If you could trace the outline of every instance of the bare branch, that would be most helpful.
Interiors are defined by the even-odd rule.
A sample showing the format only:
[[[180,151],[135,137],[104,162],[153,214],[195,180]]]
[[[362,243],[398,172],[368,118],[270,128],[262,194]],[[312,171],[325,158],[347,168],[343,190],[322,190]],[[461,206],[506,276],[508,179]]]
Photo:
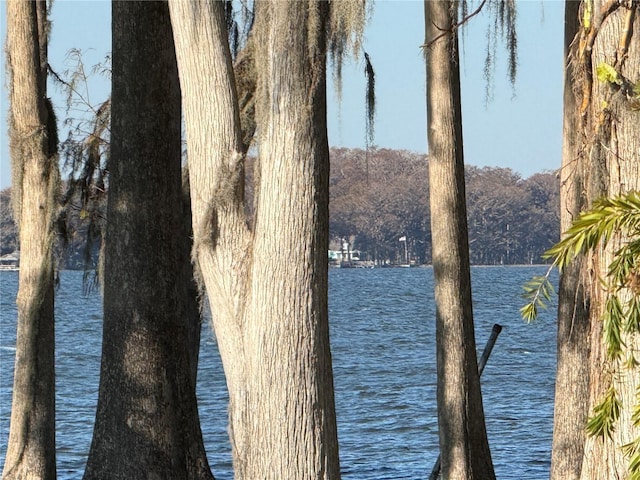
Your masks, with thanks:
[[[425,49],[429,48],[438,40],[449,34],[453,34],[456,29],[457,29],[469,21],[470,19],[479,14],[485,5],[487,0],[482,0],[482,1],[476,10],[469,14],[465,17],[459,22],[455,23],[450,29],[443,29],[435,25],[435,29],[436,28],[442,32],[434,38],[426,43],[419,47]]]

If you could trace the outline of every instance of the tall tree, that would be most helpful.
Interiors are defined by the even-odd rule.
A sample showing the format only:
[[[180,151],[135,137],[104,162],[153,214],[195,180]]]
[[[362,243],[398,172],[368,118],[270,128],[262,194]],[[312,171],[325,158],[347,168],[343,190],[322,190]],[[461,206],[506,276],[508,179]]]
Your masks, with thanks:
[[[212,479],[202,441],[189,353],[185,302],[189,301],[182,273],[188,253],[183,245],[187,235],[182,206],[181,149],[181,96],[168,7],[165,2],[131,1],[114,1],[112,18],[113,50],[110,174],[104,254],[104,323],[100,385],[95,427],[85,475],[86,479],[110,478]]]
[[[328,191],[329,162],[326,123],[326,54],[328,42],[341,53],[350,45],[346,38],[354,30],[362,31],[365,9],[363,2],[352,1],[336,2],[256,2],[255,21],[252,37],[255,82],[234,75],[227,38],[223,3],[215,1],[174,1],[170,5],[183,94],[190,174],[194,238],[193,256],[209,297],[214,327],[229,389],[230,432],[236,479],[295,479],[302,478],[335,479],[340,477],[327,307]],[[236,85],[255,85],[255,120],[259,158],[256,164],[255,214],[249,230],[244,204],[244,126],[253,122],[241,121]]]
[[[640,188],[640,76],[640,18],[637,2],[615,2],[596,0],[580,2],[578,15],[579,26],[569,54],[571,69],[570,83],[577,97],[575,107],[571,98],[565,105],[567,114],[573,115],[575,128],[565,132],[565,141],[570,151],[564,154],[569,157],[563,168],[576,171],[579,175],[572,192],[582,192],[576,200],[569,200],[568,209],[589,207],[594,199],[603,196],[613,197]],[[631,418],[640,379],[639,369],[627,368],[624,358],[617,356],[615,349],[609,348],[611,338],[619,335],[629,353],[640,347],[637,337],[608,320],[612,318],[611,305],[606,303],[607,287],[599,279],[605,278],[613,255],[625,239],[615,238],[600,251],[581,260],[586,264],[581,282],[573,282],[570,293],[577,299],[578,316],[574,322],[578,327],[577,336],[590,339],[590,345],[582,344],[576,352],[577,362],[588,357],[588,413],[593,416],[587,425],[591,435],[584,436],[584,450],[581,463],[577,458],[581,451],[574,446],[573,464],[571,478],[576,478],[579,470],[581,479],[626,477],[629,459],[625,456],[630,452],[622,445],[637,445],[640,431]],[[556,396],[556,402],[576,404],[576,420],[584,416],[580,396],[586,393],[581,381],[578,388],[569,388]],[[614,405],[617,401],[621,402],[619,420],[609,436],[600,421],[607,419],[602,410]],[[582,423],[574,420],[565,434],[573,436],[573,445],[580,441]],[[558,440],[554,441],[554,459],[560,454],[564,446],[557,428]],[[559,371],[559,383],[567,382],[568,374]],[[559,311],[564,325],[569,321],[567,312]],[[581,310],[588,304],[588,321]],[[576,11],[568,6],[567,13],[573,17]],[[581,333],[582,328],[589,328],[589,333]],[[567,341],[569,350],[574,342]],[[560,359],[559,369],[565,362]],[[565,342],[566,335],[558,339]],[[585,297],[591,301],[584,304]]]
[[[564,480],[580,479],[586,434],[585,427],[588,415],[589,381],[589,339],[590,331],[589,308],[589,292],[586,284],[588,263],[584,257],[579,257],[561,273],[558,292],[558,314],[557,365],[551,474],[551,479]],[[579,30],[578,13],[580,1],[565,1],[564,49],[565,59],[563,138],[563,149],[560,193],[561,197],[560,228],[562,232],[566,231],[581,211],[589,205],[589,200],[586,196],[586,176],[584,159],[577,155],[579,132],[579,101],[574,91],[572,67],[576,66],[569,55],[572,42]]]
[[[458,44],[457,29],[457,3],[450,1],[425,1],[426,40],[436,39],[426,47],[427,101],[429,160],[429,177],[433,263],[435,286],[437,362],[437,395],[442,473],[444,479],[491,479],[495,477],[487,438],[477,364],[471,293],[468,236],[466,216]]]
[[[54,479],[56,475],[55,456],[55,381],[54,358],[54,290],[53,227],[56,210],[56,194],[58,185],[57,146],[56,124],[52,109],[47,107],[46,90],[47,30],[46,3],[42,1],[11,0],[7,4],[7,52],[10,81],[10,152],[12,161],[14,214],[19,227],[21,259],[21,267],[17,299],[18,321],[12,409],[9,438],[3,473],[3,479]]]

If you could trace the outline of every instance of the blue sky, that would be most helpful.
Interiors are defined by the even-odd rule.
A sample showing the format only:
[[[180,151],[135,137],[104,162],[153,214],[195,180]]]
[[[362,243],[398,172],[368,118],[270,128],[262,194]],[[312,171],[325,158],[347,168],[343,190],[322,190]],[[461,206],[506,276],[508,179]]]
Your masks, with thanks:
[[[518,8],[519,61],[517,82],[514,89],[508,82],[504,48],[498,47],[499,60],[495,68],[492,101],[486,102],[486,82],[483,76],[488,13],[481,13],[463,28],[461,71],[465,162],[479,166],[509,167],[526,177],[539,171],[559,169],[561,152],[563,43],[563,2],[558,0],[519,0]],[[424,42],[424,17],[422,1],[380,0],[375,3],[372,17],[366,32],[364,47],[371,57],[375,69],[377,106],[374,144],[379,147],[426,152],[425,66],[419,46]],[[55,70],[62,72],[68,68],[67,53],[71,48],[80,48],[88,68],[102,60],[111,49],[110,26],[110,2],[102,0],[85,1],[55,0],[52,13],[53,28],[50,41],[49,60]],[[343,71],[343,98],[339,105],[331,87],[328,96],[329,141],[332,146],[365,147],[365,82],[362,58],[348,62]],[[6,112],[7,102],[4,50],[1,84],[3,88],[0,112],[0,189],[10,185]],[[97,103],[108,96],[109,82],[95,75],[89,88],[91,101]],[[64,94],[50,84],[49,90],[59,119],[65,119]],[[0,16],[0,37],[6,39],[6,5],[2,2]],[[61,127],[60,137],[65,138],[68,132]]]

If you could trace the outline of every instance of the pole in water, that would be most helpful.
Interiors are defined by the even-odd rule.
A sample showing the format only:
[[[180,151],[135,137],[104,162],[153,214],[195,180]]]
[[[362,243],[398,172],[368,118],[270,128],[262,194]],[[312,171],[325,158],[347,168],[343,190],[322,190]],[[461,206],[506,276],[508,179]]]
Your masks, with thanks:
[[[484,348],[482,355],[478,362],[478,371],[479,377],[482,373],[490,356],[498,336],[502,330],[502,326],[494,323],[491,334]],[[429,477],[429,480],[437,480],[440,474],[441,466],[441,456],[439,455]]]

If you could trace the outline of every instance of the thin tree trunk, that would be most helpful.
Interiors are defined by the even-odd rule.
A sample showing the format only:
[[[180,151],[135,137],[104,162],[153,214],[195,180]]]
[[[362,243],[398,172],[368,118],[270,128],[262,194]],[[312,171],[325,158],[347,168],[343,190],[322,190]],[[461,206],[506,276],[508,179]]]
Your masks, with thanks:
[[[181,152],[181,97],[168,7],[165,2],[131,1],[113,1],[113,28],[112,117],[109,193],[105,242],[103,345],[99,397],[93,438],[85,475],[85,479],[212,479],[202,441],[189,352],[186,313],[186,276],[181,273],[188,258],[184,243],[186,231],[182,207]]]
[[[590,334],[589,305],[589,290],[586,286],[588,259],[579,258],[561,272],[558,294],[558,316],[557,365],[551,474],[551,480],[575,480],[580,478],[586,433],[585,426],[588,418]],[[579,29],[578,13],[579,1],[566,1],[565,6],[565,60],[563,150],[562,167],[560,171],[561,181],[561,232],[566,231],[579,214],[589,203],[585,189],[585,164],[579,153],[579,102],[573,89],[573,77],[575,72],[570,61],[570,47]]]
[[[187,141],[194,246],[192,256],[207,294],[212,314],[212,321],[225,373],[230,398],[229,411],[230,423],[229,432],[234,458],[236,478],[243,478],[241,474],[245,448],[243,437],[235,433],[241,431],[246,412],[243,398],[245,390],[243,374],[244,344],[240,319],[243,307],[242,303],[246,280],[246,265],[250,260],[248,253],[249,232],[244,214],[243,197],[243,178],[244,158],[235,85],[224,15],[224,3],[216,1],[173,1],[169,2],[183,97],[185,130]]]
[[[58,179],[55,145],[50,145],[49,138],[56,138],[55,131],[47,132],[48,116],[45,100],[46,71],[41,68],[41,55],[46,56],[46,36],[39,37],[39,25],[44,25],[46,19],[38,18],[45,10],[34,1],[14,0],[7,2],[7,46],[8,64],[11,76],[10,145],[13,175],[13,202],[20,233],[21,266],[17,300],[18,322],[12,408],[9,437],[2,479],[54,479],[56,475],[55,454],[55,381],[54,358],[54,269],[52,248],[53,242],[53,219],[55,212],[55,195]]]
[[[430,40],[445,31],[451,31],[426,50],[427,64],[427,95],[430,205],[436,310],[437,371],[438,375],[437,390],[438,415],[443,479],[486,480],[495,478],[486,432],[477,364],[473,319],[466,216],[462,130],[457,33],[453,27],[456,21],[456,2],[425,1],[426,39]]]
[[[253,233],[247,229],[243,201],[243,146],[238,105],[224,19],[223,5],[219,2],[186,2],[175,0],[170,5],[184,97],[191,186],[194,233],[194,255],[206,287],[230,395],[230,431],[236,479],[334,479],[340,476],[328,332],[327,291],[328,207],[328,155],[325,102],[325,24],[330,4],[322,2],[267,2],[256,4],[255,64],[258,71],[256,105],[260,153],[256,215]]]

